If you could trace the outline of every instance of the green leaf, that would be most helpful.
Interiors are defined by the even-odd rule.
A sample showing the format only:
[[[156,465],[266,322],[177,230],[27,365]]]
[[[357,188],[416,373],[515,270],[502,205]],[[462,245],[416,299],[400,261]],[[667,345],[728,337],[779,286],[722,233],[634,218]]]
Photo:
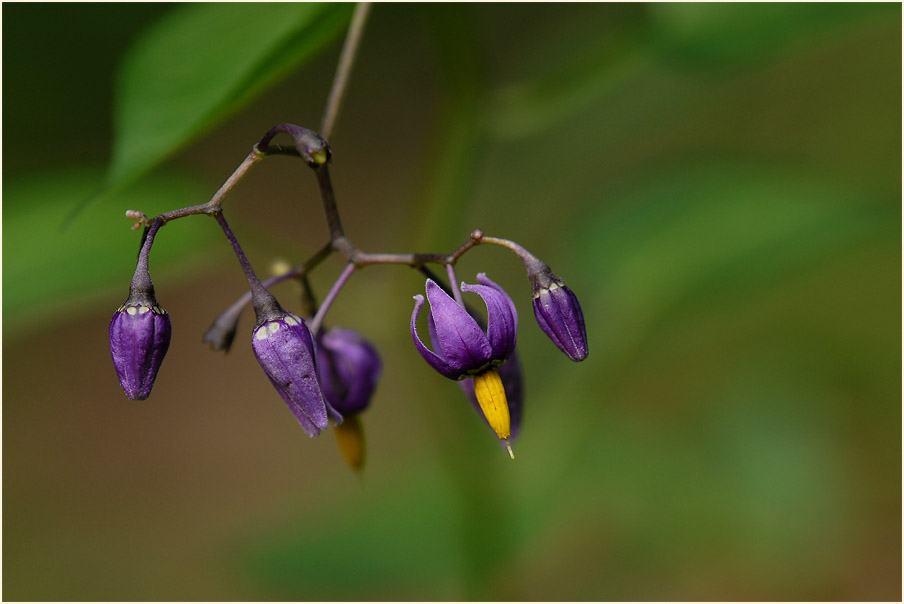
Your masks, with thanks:
[[[105,185],[108,190],[119,188],[139,178],[236,111],[305,60],[309,59],[343,29],[352,9],[349,4],[270,3],[185,4],[178,7],[138,39],[122,63],[116,90],[115,133],[113,156]]]
[[[141,234],[129,229],[131,221],[124,216],[124,210],[131,208],[149,211],[165,200],[189,204],[204,198],[207,191],[200,189],[196,181],[167,175],[149,179],[141,188],[130,192],[128,198],[88,207],[66,230],[60,231],[58,217],[71,209],[72,200],[83,197],[96,189],[102,178],[102,170],[95,168],[71,168],[63,170],[44,171],[4,182],[3,295],[3,321],[6,334],[14,334],[40,323],[44,325],[71,317],[73,310],[115,295],[125,298],[134,268]],[[182,269],[191,264],[196,252],[208,244],[216,232],[215,228],[199,229],[197,224],[174,224],[163,231],[155,243],[151,267],[155,279],[177,267]],[[165,285],[158,283],[158,293],[165,307]]]

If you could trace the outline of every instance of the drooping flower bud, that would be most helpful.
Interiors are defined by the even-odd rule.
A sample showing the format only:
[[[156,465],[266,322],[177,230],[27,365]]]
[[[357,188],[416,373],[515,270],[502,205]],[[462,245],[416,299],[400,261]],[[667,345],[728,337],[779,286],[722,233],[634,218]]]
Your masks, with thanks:
[[[318,380],[313,339],[303,319],[283,310],[274,300],[274,306],[264,313],[258,312],[258,322],[254,329],[252,342],[254,354],[269,379],[286,403],[308,436],[315,437],[328,426],[328,413],[339,423],[343,417],[325,401]]]
[[[158,305],[155,299],[150,299],[140,296],[131,296],[114,314],[109,327],[109,336],[111,355],[121,386],[129,398],[135,400],[143,400],[148,397],[171,341],[171,322],[168,313]]]
[[[542,270],[529,274],[533,290],[533,304],[535,317],[540,327],[555,344],[561,350],[573,361],[583,361],[589,354],[585,324],[581,308],[576,295],[544,264]]]
[[[109,341],[112,360],[122,388],[131,400],[144,400],[149,396],[159,370],[170,344],[171,336],[171,322],[168,313],[158,305],[148,268],[149,254],[156,232],[163,223],[158,220],[144,230],[136,268],[130,286],[129,297],[113,316],[109,328]]]
[[[344,416],[362,413],[368,405],[375,390],[381,370],[381,361],[378,353],[372,344],[354,330],[334,327],[323,333],[317,339],[317,366],[322,390],[327,401]]]

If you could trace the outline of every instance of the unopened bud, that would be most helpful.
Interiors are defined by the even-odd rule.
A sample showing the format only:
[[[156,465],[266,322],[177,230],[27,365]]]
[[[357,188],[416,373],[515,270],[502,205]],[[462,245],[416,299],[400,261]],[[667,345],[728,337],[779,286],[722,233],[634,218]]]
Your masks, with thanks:
[[[343,417],[325,401],[318,381],[313,340],[303,318],[281,310],[271,316],[260,318],[253,332],[253,351],[263,370],[309,437],[317,436],[321,430],[328,427],[328,412],[339,423]]]
[[[529,275],[533,288],[533,304],[535,317],[540,327],[556,345],[561,350],[573,361],[583,361],[588,355],[587,335],[582,311],[576,296],[561,280],[546,267],[546,270]]]
[[[114,314],[109,327],[109,339],[111,355],[121,386],[129,398],[135,400],[145,400],[150,393],[160,367],[170,344],[171,336],[171,324],[169,314],[158,305],[154,298],[131,296]]]

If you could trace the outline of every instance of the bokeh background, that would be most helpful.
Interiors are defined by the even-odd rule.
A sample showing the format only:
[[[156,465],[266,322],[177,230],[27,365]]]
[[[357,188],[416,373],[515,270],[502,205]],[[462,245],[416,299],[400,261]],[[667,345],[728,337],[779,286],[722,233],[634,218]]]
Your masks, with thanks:
[[[570,363],[532,321],[529,286],[517,259],[500,248],[478,247],[459,262],[460,279],[484,270],[512,294],[521,315],[519,346],[526,387],[525,420],[512,463],[454,386],[427,367],[411,346],[407,319],[424,278],[405,267],[372,267],[353,276],[326,321],[361,331],[380,348],[386,366],[376,397],[364,418],[369,456],[360,478],[345,467],[330,431],[308,440],[265,379],[241,333],[227,356],[206,350],[200,338],[216,314],[244,291],[243,275],[214,222],[200,216],[172,223],[157,238],[151,264],[159,299],[172,315],[174,339],[150,400],[129,402],[119,388],[108,353],[107,321],[126,295],[139,238],[122,212],[133,207],[151,214],[207,200],[265,131],[284,120],[317,129],[351,7],[337,7],[299,33],[247,82],[163,159],[110,192],[108,165],[154,146],[155,121],[188,107],[177,78],[226,80],[232,71],[191,71],[222,34],[259,27],[244,5],[93,4],[3,4],[3,597],[7,600],[709,600],[901,600],[901,7],[897,4],[784,4],[376,5],[335,133],[333,176],[347,234],[366,251],[451,251],[475,228],[516,240],[548,262],[578,295],[584,307],[591,353],[583,364]],[[324,244],[327,234],[314,179],[297,160],[273,157],[254,169],[225,204],[234,229],[261,274],[278,257],[298,263]],[[182,57],[168,62],[135,59],[168,37]],[[312,277],[322,297],[343,264],[332,257]],[[277,29],[295,17],[279,18],[281,4],[254,12]],[[274,290],[287,306],[298,308],[294,283]],[[107,191],[65,223],[82,201]]]

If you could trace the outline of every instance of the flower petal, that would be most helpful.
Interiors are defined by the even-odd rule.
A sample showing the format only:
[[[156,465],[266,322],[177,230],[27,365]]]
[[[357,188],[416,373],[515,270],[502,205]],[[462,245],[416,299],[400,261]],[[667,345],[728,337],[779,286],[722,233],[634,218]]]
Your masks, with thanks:
[[[514,306],[508,295],[497,285],[481,274],[478,279],[482,278],[490,284],[484,285],[469,285],[462,282],[461,287],[462,291],[477,293],[484,300],[487,310],[487,336],[492,348],[492,359],[498,361],[505,360],[514,350],[516,339],[517,315],[512,313]]]
[[[477,281],[482,284],[493,288],[505,296],[510,308],[515,324],[515,328],[517,331],[518,315],[517,310],[512,299],[503,288],[487,277],[485,273],[477,273]]]
[[[416,331],[416,321],[419,315],[424,302],[424,297],[417,294],[414,298],[416,302],[412,315],[410,325],[411,334],[416,348],[427,363],[435,370],[446,377],[457,380],[461,374],[459,370],[453,367],[441,357],[429,349],[423,344]]]
[[[426,286],[427,298],[430,304],[430,312],[434,319],[440,352],[448,364],[460,371],[473,371],[481,368],[489,362],[493,355],[493,350],[487,336],[473,318],[434,282],[428,279]]]

